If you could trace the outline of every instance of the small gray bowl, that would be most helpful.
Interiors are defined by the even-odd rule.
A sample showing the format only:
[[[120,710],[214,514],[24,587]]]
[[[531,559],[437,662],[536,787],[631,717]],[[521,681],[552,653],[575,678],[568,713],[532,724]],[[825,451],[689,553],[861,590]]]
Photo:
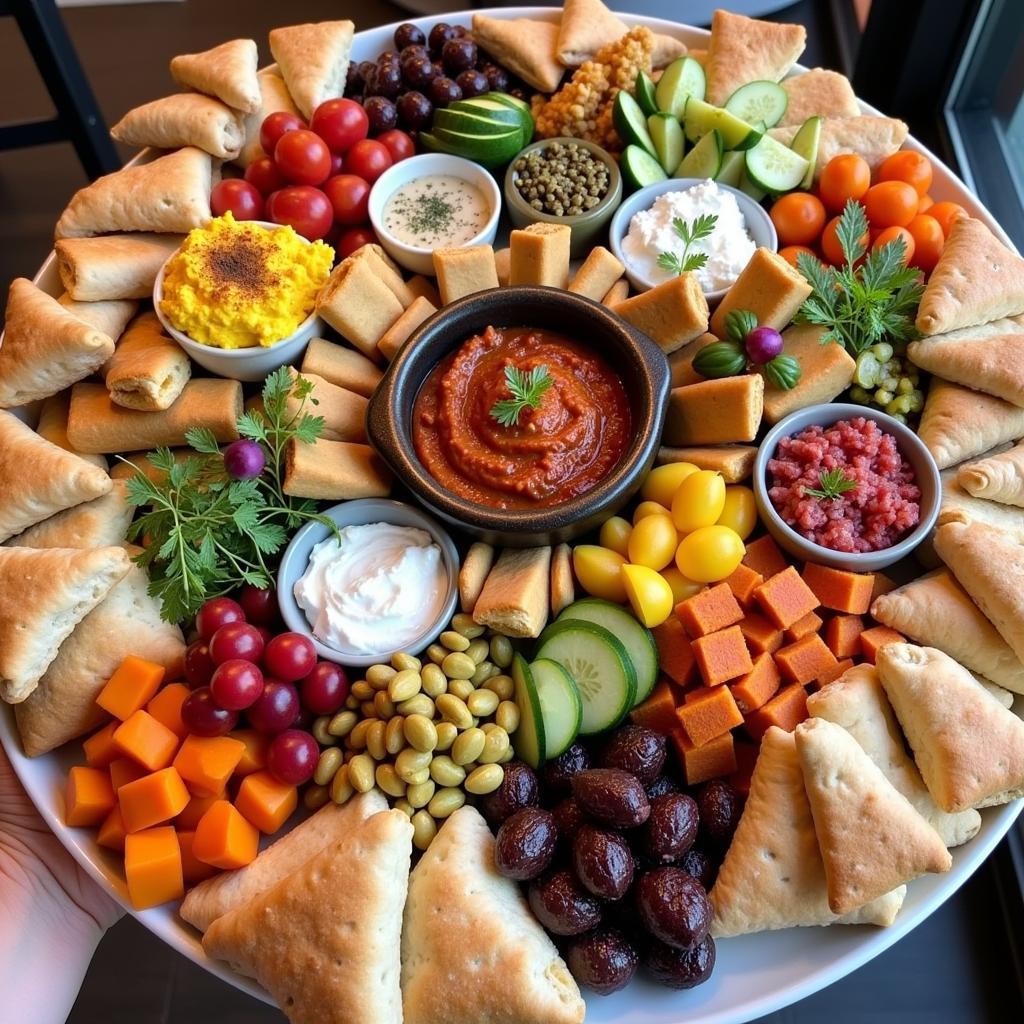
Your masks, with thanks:
[[[641,292],[649,290],[655,286],[655,282],[633,271],[622,249],[622,242],[628,231],[633,216],[639,212],[649,209],[657,198],[665,193],[682,191],[703,183],[708,179],[688,178],[671,178],[640,189],[631,195],[620,204],[611,222],[609,236],[611,250],[624,266],[626,275],[634,290]],[[738,189],[716,182],[719,187],[735,197],[745,221],[747,229],[755,245],[777,251],[778,238],[770,216],[758,202]],[[728,288],[704,292],[709,304],[715,305],[722,299]]]
[[[930,452],[911,429],[885,413],[851,403],[831,403],[811,406],[797,411],[784,418],[769,431],[759,447],[753,470],[753,488],[758,511],[769,533],[780,546],[795,558],[842,570],[865,573],[882,570],[908,555],[929,536],[938,517],[941,501],[941,483],[938,468]],[[899,451],[912,467],[921,492],[919,525],[891,547],[874,552],[854,553],[835,551],[808,540],[785,523],[775,509],[768,494],[768,461],[774,456],[780,440],[814,425],[829,426],[839,421],[861,416],[874,422],[895,437]]]
[[[326,509],[322,514],[331,519],[339,528],[381,522],[420,529],[428,533],[441,550],[443,564],[448,576],[446,599],[437,618],[414,643],[406,646],[414,654],[428,647],[447,626],[455,612],[458,595],[459,554],[452,539],[432,518],[410,505],[389,499],[368,498],[349,501]],[[277,593],[280,610],[288,629],[308,636],[312,641],[320,658],[355,667],[364,667],[387,661],[396,651],[390,650],[372,654],[358,653],[328,646],[315,637],[304,612],[299,606],[294,595],[294,586],[304,573],[314,546],[331,535],[328,527],[314,520],[298,530],[284,552],[277,575]]]

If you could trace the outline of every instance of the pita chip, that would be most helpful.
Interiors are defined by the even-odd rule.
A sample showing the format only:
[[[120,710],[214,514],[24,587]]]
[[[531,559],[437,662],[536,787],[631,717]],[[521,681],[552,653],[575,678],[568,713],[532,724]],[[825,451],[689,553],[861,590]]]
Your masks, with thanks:
[[[828,903],[834,913],[847,913],[926,872],[948,872],[952,860],[940,836],[895,787],[846,730],[822,718],[809,718],[795,729],[796,744],[828,885]],[[983,699],[998,707],[985,693]]]
[[[776,23],[755,19],[718,9],[714,12],[706,66],[707,74],[706,101],[721,107],[738,87],[755,80],[781,81],[805,49],[806,31],[802,25]]]
[[[1024,508],[1024,443],[1020,443],[1010,450],[960,467],[957,476],[958,483],[973,496],[1008,505]]]
[[[67,206],[56,226],[55,238],[81,237],[115,232],[136,231],[164,233],[185,233],[206,223],[212,216],[209,199],[212,186],[219,178],[219,168],[215,171],[214,162],[208,153],[194,147],[185,147],[148,162],[126,167],[98,179],[78,191]]]
[[[931,796],[914,762],[906,752],[898,723],[879,680],[876,668],[868,663],[850,668],[840,677],[808,697],[807,708],[812,717],[825,719],[846,730],[891,783],[935,830],[947,847],[963,845],[980,830],[981,820],[977,811],[970,809],[951,814],[940,809]]]
[[[156,276],[163,264],[180,246],[184,236],[173,234],[135,233],[93,237],[60,239],[55,244],[58,270],[67,293],[72,299],[91,304],[108,300],[143,299],[151,297]]]
[[[269,114],[282,111],[295,114],[299,112],[292,99],[284,80],[279,73],[265,69],[257,74],[261,100],[259,108],[256,112],[245,117],[243,125],[244,141],[240,152],[235,162],[244,168],[264,154],[259,136],[262,123]]]
[[[107,494],[58,513],[24,531],[6,542],[11,547],[54,548],[90,548],[111,546],[123,543],[135,510],[128,502],[126,481],[113,481],[111,489]]]
[[[473,36],[479,46],[533,88],[545,93],[552,93],[558,89],[564,70],[558,59],[557,51],[560,31],[558,23],[528,19],[503,20],[474,13],[473,20]]]
[[[404,1024],[449,1024],[460,1021],[499,1021],[517,1024],[582,1024],[586,1010],[577,985],[550,938],[535,919],[516,883],[500,875],[494,865],[494,838],[477,809],[467,804],[449,816],[410,876],[402,940],[402,980]]]
[[[400,937],[409,876],[413,828],[405,813],[390,809],[371,816],[339,840],[333,842],[273,888],[214,921],[202,939],[206,954],[229,962],[243,973],[255,977],[272,995],[291,1024],[402,1024],[402,997],[400,989]]]
[[[345,87],[355,24],[347,19],[289,26],[271,30],[269,34],[270,47],[291,96],[299,110],[308,121],[317,106],[325,100],[342,96]]]
[[[899,149],[907,137],[909,129],[905,122],[898,119],[869,115],[851,117],[827,117],[822,121],[816,165],[815,178],[820,177],[821,170],[835,156],[848,153],[858,154],[868,163],[873,173],[877,171],[883,161]],[[769,129],[769,135],[786,145],[790,145],[799,128],[795,123]]]
[[[44,549],[0,547],[0,696],[9,703],[18,703],[28,697],[58,653],[58,649],[84,617],[96,607],[132,566],[122,547],[108,547],[84,550],[59,548]]]
[[[787,108],[778,125],[800,127],[810,116],[819,116],[826,119],[839,118],[854,118],[860,116],[860,108],[850,81],[844,74],[822,68],[813,68],[804,73],[795,74],[783,80],[781,84],[788,97]]]
[[[886,926],[893,922],[907,892],[904,885],[846,916],[839,917],[829,909],[825,874],[793,734],[772,725],[763,738],[742,817],[709,896],[715,911],[710,932],[717,938],[792,927],[867,923]]]
[[[70,405],[70,393],[65,391],[44,400],[40,408],[36,430],[37,434],[54,445],[76,455],[84,461],[96,466],[105,472],[109,469],[105,456],[76,453],[67,437],[67,424]]]
[[[132,109],[111,128],[110,133],[113,138],[129,146],[174,149],[186,146],[194,146],[220,159],[233,159],[238,156],[244,139],[242,120],[239,113],[217,99],[197,93],[179,93],[162,98]]]
[[[350,833],[365,819],[388,808],[387,800],[380,791],[374,789],[366,793],[356,795],[343,805],[329,803],[263,850],[255,860],[241,869],[219,874],[198,884],[187,893],[180,910],[181,917],[201,931],[207,930],[214,920],[246,905],[297,871],[312,858]]]
[[[126,299],[117,300],[78,301],[65,292],[58,298],[58,302],[67,310],[110,338],[116,345],[128,322],[138,313],[139,301]]]
[[[177,84],[218,99],[231,108],[246,113],[256,113],[260,104],[260,91],[256,80],[258,61],[258,48],[253,39],[235,39],[202,52],[176,56],[170,61],[171,74]]]
[[[687,54],[687,46],[680,40],[664,33],[653,33],[653,46],[651,60],[653,69],[663,68],[679,57]]]
[[[620,38],[629,30],[626,24],[612,13],[601,0],[565,0],[558,31],[556,53],[562,64],[567,67],[577,67],[587,60],[592,59],[600,48]]]
[[[940,476],[942,484],[942,501],[938,520],[940,525],[946,522],[967,519],[981,522],[1007,533],[1019,542],[1024,543],[1024,518],[1015,507],[973,496],[960,485],[957,479],[958,469],[952,468],[941,471]],[[990,455],[999,451],[998,446]]]
[[[952,812],[1007,802],[1024,793],[1024,721],[985,692],[962,666],[936,649],[893,643],[882,648],[877,654],[877,666],[881,682],[897,715],[922,776],[938,806]]]

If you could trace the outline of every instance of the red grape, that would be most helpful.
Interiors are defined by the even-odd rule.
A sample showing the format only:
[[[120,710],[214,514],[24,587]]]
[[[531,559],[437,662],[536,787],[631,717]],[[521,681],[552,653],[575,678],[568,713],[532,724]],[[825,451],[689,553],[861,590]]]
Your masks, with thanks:
[[[294,685],[265,676],[262,695],[247,709],[247,716],[250,726],[261,732],[275,734],[292,727],[300,711],[300,706],[298,692]]]
[[[222,707],[217,704],[210,688],[205,686],[192,691],[182,704],[181,715],[183,721],[190,733],[200,736],[209,737],[224,735],[236,726],[238,719],[237,712]]]
[[[268,672],[277,678],[289,683],[301,679],[312,671],[317,661],[316,651],[313,642],[302,634],[294,632],[285,632],[273,638],[264,651],[263,662]]]
[[[782,353],[784,345],[782,335],[774,328],[767,326],[758,326],[749,332],[745,338],[745,346],[747,354],[753,363],[764,364]]]
[[[341,233],[334,248],[339,259],[344,259],[351,255],[364,245],[377,243],[378,239],[374,231],[370,228],[351,228]]]
[[[346,172],[362,178],[371,184],[393,165],[392,156],[388,148],[376,140],[365,139],[353,145],[346,155],[344,166]]]
[[[251,585],[244,585],[237,594],[237,600],[245,614],[247,621],[260,625],[268,625],[275,620],[277,612],[276,596],[274,590],[258,588]]]
[[[288,132],[307,128],[305,123],[298,115],[285,111],[277,111],[268,115],[261,124],[260,133],[260,144],[266,154],[273,154],[276,146],[281,137]]]
[[[391,155],[393,164],[415,155],[415,145],[412,138],[408,133],[398,129],[393,129],[382,132],[375,139],[385,146]]]
[[[275,634],[271,629],[264,625],[259,625],[257,628],[264,642],[264,647],[269,643]]]
[[[267,753],[267,768],[273,776],[286,785],[300,785],[308,781],[313,775],[319,756],[319,746],[313,736],[307,732],[296,729],[289,729],[274,737],[269,746]]]
[[[268,197],[275,191],[285,186],[286,182],[272,158],[266,156],[255,159],[245,170],[245,180],[254,186],[264,197]]]
[[[262,695],[264,688],[264,678],[260,669],[249,660],[233,659],[222,662],[214,672],[210,682],[210,689],[214,699],[220,707],[233,711],[240,711],[250,707]]]
[[[259,190],[250,182],[237,178],[221,180],[212,188],[210,199],[211,209],[215,216],[221,216],[229,210],[237,221],[258,220],[263,219],[264,209],[264,199]]]
[[[361,105],[353,100],[344,98],[326,100],[317,107],[312,116],[310,126],[324,141],[334,153],[345,153],[351,146],[367,137],[369,126],[367,114]]]
[[[225,469],[230,477],[239,480],[255,479],[261,475],[266,465],[266,457],[263,449],[259,443],[251,439],[241,438],[229,444],[224,450],[223,455]]]
[[[245,621],[245,615],[240,605],[229,597],[217,597],[206,601],[200,609],[196,617],[196,625],[200,638],[208,641],[220,627],[229,623]]]
[[[333,225],[334,217],[333,207],[325,194],[319,189],[309,186],[291,186],[280,189],[267,198],[266,209],[268,218],[275,223],[289,225],[301,235],[311,241],[322,239],[330,230]]]
[[[310,673],[301,680],[300,686],[302,703],[310,711],[317,715],[325,715],[334,714],[341,707],[349,693],[349,683],[344,669],[339,665],[326,661],[319,661]]]
[[[363,179],[353,174],[341,174],[328,179],[324,184],[323,190],[332,204],[335,220],[339,225],[358,225],[366,223],[368,219],[368,200],[371,186]]]
[[[246,622],[229,623],[217,630],[209,642],[209,655],[215,665],[220,665],[230,660],[242,659],[257,664],[264,652],[264,641],[257,627]]]
[[[274,151],[274,159],[279,169],[286,180],[298,185],[318,186],[326,180],[331,170],[331,154],[325,142],[315,133],[307,129],[300,129],[286,133],[279,139]]]
[[[199,638],[187,647],[184,659],[184,672],[187,681],[192,688],[208,685],[211,677],[216,666],[211,659],[208,642]]]

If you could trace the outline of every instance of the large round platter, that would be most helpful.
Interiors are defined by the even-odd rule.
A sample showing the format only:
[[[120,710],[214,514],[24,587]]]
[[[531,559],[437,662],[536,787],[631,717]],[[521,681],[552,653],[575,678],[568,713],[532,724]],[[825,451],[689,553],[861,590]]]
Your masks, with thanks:
[[[953,850],[953,867],[947,875],[928,875],[910,884],[906,902],[895,924],[887,929],[849,927],[794,929],[726,940],[719,943],[717,966],[709,982],[689,992],[675,992],[638,979],[611,998],[589,995],[587,1020],[599,1024],[738,1024],[785,1007],[836,981],[878,955],[918,925],[961,887],[1001,840],[1021,811],[1021,801],[983,812],[981,832],[967,845]],[[140,912],[130,910],[125,884],[114,857],[96,845],[92,831],[66,828],[63,819],[63,792],[67,771],[78,755],[75,747],[30,761],[22,754],[11,707],[4,705],[0,718],[0,737],[23,784],[51,829],[80,864],[144,925],[179,952],[241,990],[267,1001],[267,996],[258,985],[205,956],[196,931],[183,923],[170,905]],[[1006,237],[990,214],[945,165],[912,138],[905,145],[928,155],[934,167],[934,196],[959,202],[1006,241]],[[624,21],[674,35],[694,47],[706,47],[708,32],[656,18],[624,14]],[[357,33],[352,58],[363,61],[390,47],[394,24]],[[548,8],[519,7],[487,10],[492,17],[552,19],[556,13]],[[56,296],[61,289],[52,254],[36,274],[36,283]],[[470,24],[469,13],[418,18],[419,25],[428,27],[439,21]],[[1018,698],[1015,710],[1021,715],[1024,699]],[[879,113],[863,103],[864,113]]]

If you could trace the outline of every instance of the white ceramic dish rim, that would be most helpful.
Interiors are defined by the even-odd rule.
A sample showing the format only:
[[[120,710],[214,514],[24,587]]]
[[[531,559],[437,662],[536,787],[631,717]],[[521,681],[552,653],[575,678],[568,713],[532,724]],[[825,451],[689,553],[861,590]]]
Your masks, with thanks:
[[[953,851],[954,865],[949,875],[924,877],[910,884],[909,903],[889,929],[837,926],[825,930],[797,929],[731,939],[719,943],[717,969],[709,982],[688,992],[676,992],[638,981],[611,997],[588,996],[588,1022],[601,1024],[740,1024],[788,1006],[835,982],[882,953],[933,913],[971,877],[1016,821],[1024,805],[1021,801],[984,811],[981,832],[970,843]],[[258,984],[205,955],[197,932],[179,919],[176,908],[160,907],[142,911],[132,910],[116,856],[97,846],[90,830],[67,828],[62,819],[66,769],[82,758],[77,744],[32,761],[23,755],[11,707],[4,705],[0,714],[0,738],[21,781],[49,827],[87,873],[110,892],[128,912],[177,951],[226,982],[264,1002],[273,1002]],[[992,215],[940,159],[910,136],[903,147],[928,155],[936,172],[933,188],[938,197],[955,199],[981,219],[1009,246],[1013,244]],[[442,21],[468,23],[473,12],[503,19],[526,18],[551,21],[558,16],[554,8],[514,7],[455,12],[415,19],[423,27]],[[693,47],[706,47],[709,33],[680,23],[626,13],[620,15],[627,23],[673,34]],[[357,59],[389,48],[396,22],[357,33],[353,49]],[[63,290],[52,251],[32,280],[50,294],[59,295]],[[863,113],[879,115],[880,111],[862,102]]]

